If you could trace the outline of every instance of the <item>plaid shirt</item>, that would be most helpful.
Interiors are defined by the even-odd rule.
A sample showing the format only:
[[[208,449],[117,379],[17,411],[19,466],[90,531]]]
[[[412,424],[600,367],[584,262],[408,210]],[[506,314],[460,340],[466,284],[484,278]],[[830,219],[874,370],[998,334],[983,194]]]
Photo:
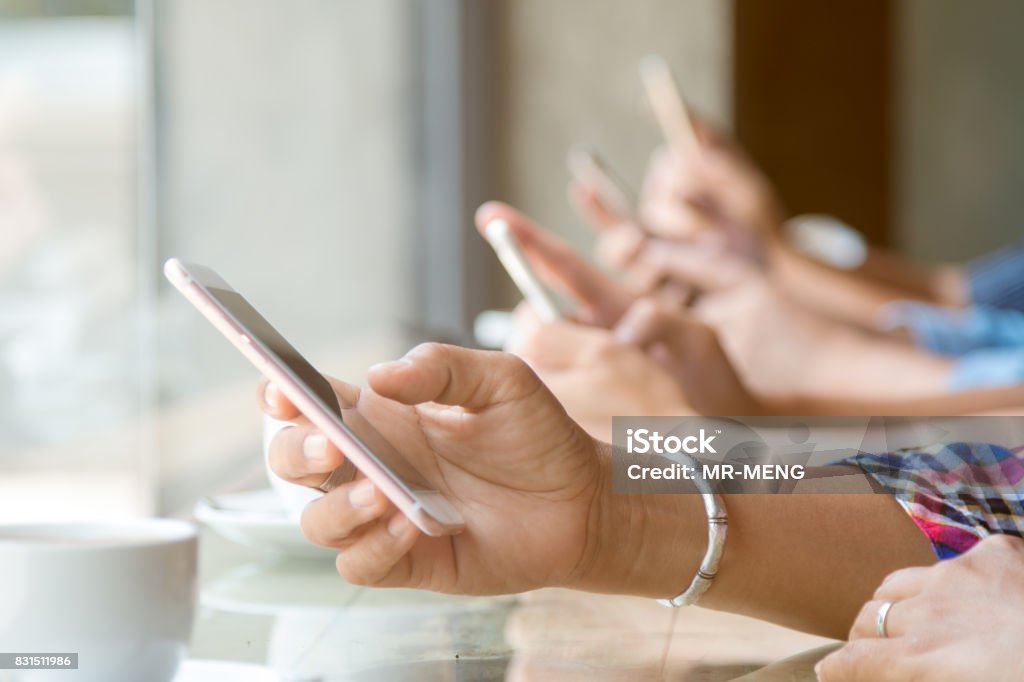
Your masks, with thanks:
[[[1015,243],[989,254],[970,261],[965,267],[970,296],[972,303],[999,308],[1024,310],[1024,239]]]
[[[951,558],[965,552],[985,536],[1001,533],[1024,537],[1024,447],[1011,449],[991,444],[956,442],[883,454],[861,453],[842,462],[858,466],[894,497],[929,539],[939,559]]]
[[[881,311],[880,327],[889,330],[902,328],[907,330],[919,346],[938,353],[956,357],[949,378],[949,388],[956,391],[1024,383],[1024,312],[986,307],[976,305],[963,310],[958,310],[911,301],[895,301],[885,305]]]

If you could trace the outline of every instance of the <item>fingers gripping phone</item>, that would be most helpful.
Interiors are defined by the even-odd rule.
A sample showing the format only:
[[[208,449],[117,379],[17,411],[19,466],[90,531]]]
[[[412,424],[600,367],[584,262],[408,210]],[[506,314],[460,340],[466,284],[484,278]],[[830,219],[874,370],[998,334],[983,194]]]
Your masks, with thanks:
[[[308,418],[344,455],[345,463],[329,476],[320,489],[327,491],[354,478],[357,469],[375,484],[401,512],[426,534],[436,536],[456,533],[464,527],[464,521],[458,510],[423,478],[377,430],[351,406],[342,406],[328,381],[255,310],[247,301],[212,270],[203,266],[187,264],[173,258],[164,265],[165,275],[175,288]]]
[[[493,248],[501,263],[526,300],[542,320],[550,322],[562,319],[562,314],[556,302],[530,266],[507,222],[501,219],[494,219],[486,225],[484,236]]]
[[[637,212],[637,203],[633,194],[596,152],[583,146],[574,146],[569,151],[566,159],[568,168],[577,182],[594,189],[599,199],[621,219],[634,219]]]

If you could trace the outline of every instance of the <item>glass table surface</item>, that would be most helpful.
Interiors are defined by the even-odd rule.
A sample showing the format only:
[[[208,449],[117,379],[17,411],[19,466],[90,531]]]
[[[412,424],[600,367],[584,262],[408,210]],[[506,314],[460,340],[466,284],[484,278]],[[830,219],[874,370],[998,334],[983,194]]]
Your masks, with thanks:
[[[190,653],[191,658],[256,663],[273,668],[284,682],[376,681],[605,680],[793,681],[814,680],[813,665],[836,643],[747,618],[695,608],[672,610],[643,599],[550,589],[512,597],[460,597],[413,590],[364,588],[350,585],[337,574],[329,553],[318,559],[277,556],[240,546],[203,529],[200,534],[200,600]]]

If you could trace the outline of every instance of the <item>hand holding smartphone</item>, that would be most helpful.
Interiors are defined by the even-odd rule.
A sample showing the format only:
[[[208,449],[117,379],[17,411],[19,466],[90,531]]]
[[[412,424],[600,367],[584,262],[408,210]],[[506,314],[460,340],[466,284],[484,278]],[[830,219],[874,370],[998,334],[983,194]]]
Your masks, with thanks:
[[[526,300],[543,321],[550,322],[561,319],[562,315],[555,300],[533,270],[518,244],[508,223],[502,219],[494,219],[487,224],[484,231],[484,236],[494,250],[501,263]]]
[[[609,326],[619,319],[635,298],[628,290],[582,255],[573,247],[510,206],[496,202],[489,202],[477,211],[478,230],[486,237],[489,232],[492,237],[506,231],[511,232],[524,266],[528,254],[530,264],[544,274],[545,280],[574,306],[572,314],[576,320],[601,326]]]
[[[437,536],[459,532],[465,525],[460,512],[406,460],[391,443],[351,406],[341,405],[330,383],[239,294],[211,269],[202,266],[186,264],[172,257],[164,266],[165,275],[175,288],[307,417],[344,455],[345,463],[329,476],[319,488],[325,492],[354,478],[357,470],[370,479],[382,493],[425,534]]]

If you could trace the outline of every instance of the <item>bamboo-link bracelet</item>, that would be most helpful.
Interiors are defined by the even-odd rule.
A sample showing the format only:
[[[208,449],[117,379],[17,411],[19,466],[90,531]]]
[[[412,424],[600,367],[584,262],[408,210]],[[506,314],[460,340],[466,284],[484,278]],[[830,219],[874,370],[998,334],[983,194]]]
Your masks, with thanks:
[[[701,464],[694,458],[679,452],[679,455],[685,457],[694,468],[694,484],[702,496],[708,521],[708,547],[695,576],[685,591],[669,599],[658,599],[658,603],[666,606],[677,607],[695,604],[710,587],[717,572],[724,550],[728,529],[727,514],[723,499],[713,491],[709,483],[699,474]]]

